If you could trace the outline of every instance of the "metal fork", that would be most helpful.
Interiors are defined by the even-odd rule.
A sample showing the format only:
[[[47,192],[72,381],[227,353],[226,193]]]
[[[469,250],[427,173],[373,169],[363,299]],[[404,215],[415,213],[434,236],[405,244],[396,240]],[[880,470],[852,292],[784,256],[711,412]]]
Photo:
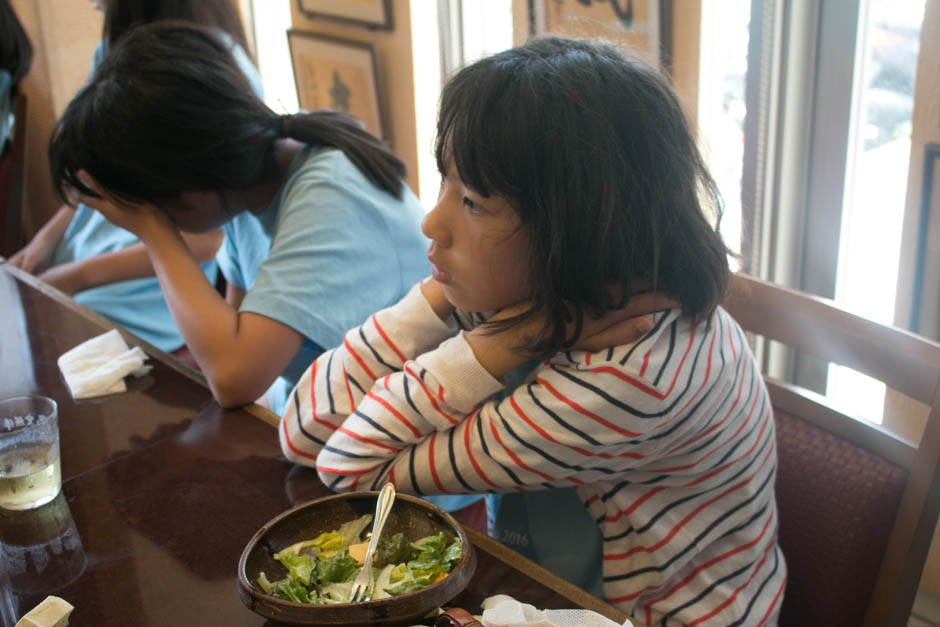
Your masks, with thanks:
[[[372,562],[374,554],[378,544],[378,540],[395,499],[395,486],[389,482],[384,485],[378,496],[373,526],[363,565],[355,579],[350,594],[350,602],[369,601],[372,597],[374,585]]]

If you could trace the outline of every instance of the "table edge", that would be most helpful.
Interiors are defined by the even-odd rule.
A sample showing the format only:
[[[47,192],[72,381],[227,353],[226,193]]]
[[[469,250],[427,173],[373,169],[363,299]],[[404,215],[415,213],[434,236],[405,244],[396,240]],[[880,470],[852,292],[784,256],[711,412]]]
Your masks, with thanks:
[[[106,330],[117,329],[129,344],[140,346],[148,355],[184,376],[208,389],[208,382],[202,374],[102,315],[77,302],[65,293],[19,268],[10,265],[4,257],[0,256],[0,268],[72,311]],[[253,403],[236,408],[276,428],[279,424],[280,418],[268,409],[260,405]]]
[[[541,584],[584,608],[598,613],[620,624],[626,621],[630,617],[614,606],[565,580],[554,573],[478,530],[464,526],[467,534],[474,546],[516,569],[531,575],[535,574]]]

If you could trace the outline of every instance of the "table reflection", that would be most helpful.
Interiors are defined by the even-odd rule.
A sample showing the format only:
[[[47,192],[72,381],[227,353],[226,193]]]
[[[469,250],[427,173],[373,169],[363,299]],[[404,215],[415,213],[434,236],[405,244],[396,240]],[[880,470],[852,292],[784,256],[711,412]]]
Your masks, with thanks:
[[[52,501],[36,509],[16,511],[0,509],[0,569],[3,573],[2,585],[6,590],[5,597],[49,594],[70,584],[84,572],[88,562],[81,539],[64,495],[61,491]]]

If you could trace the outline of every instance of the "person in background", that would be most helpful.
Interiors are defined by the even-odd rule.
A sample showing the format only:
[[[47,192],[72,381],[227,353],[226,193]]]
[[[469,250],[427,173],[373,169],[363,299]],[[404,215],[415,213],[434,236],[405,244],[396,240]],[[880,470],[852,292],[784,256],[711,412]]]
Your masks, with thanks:
[[[74,297],[76,301],[104,315],[161,350],[172,352],[182,348],[184,341],[168,309],[146,252],[135,235],[107,221],[103,215],[84,204],[64,204],[37,233],[26,247],[11,257],[10,263],[25,270]],[[174,19],[208,27],[219,34],[227,44],[255,93],[262,94],[260,75],[246,52],[246,37],[235,4],[230,0],[96,0],[93,5],[104,13],[103,38],[95,50],[92,63],[92,75],[112,47],[133,27],[158,21]],[[202,234],[184,234],[184,240],[208,279],[214,282],[218,271],[214,258],[223,238],[221,230]]]
[[[228,408],[254,401],[268,389],[271,406],[282,410],[288,390],[322,349],[341,340],[344,332],[374,311],[399,299],[429,268],[419,222],[425,211],[404,182],[405,165],[352,117],[332,110],[277,116],[248,87],[225,42],[208,30],[178,23],[138,26],[109,51],[89,83],[72,100],[56,125],[49,149],[55,183],[140,238],[153,264],[169,308],[219,403]],[[226,232],[219,258],[229,289],[224,300],[202,273],[179,233],[201,233],[221,228]]]
[[[763,380],[740,327],[719,305],[729,280],[728,252],[708,212],[720,219],[720,200],[676,97],[664,76],[606,43],[543,37],[464,67],[445,85],[440,102],[436,152],[443,183],[437,205],[422,221],[433,273],[397,304],[374,314],[314,362],[296,386],[280,424],[282,452],[294,462],[315,467],[323,483],[338,491],[373,490],[390,480],[403,492],[422,494],[482,492],[520,493],[574,490],[590,529],[569,526],[568,517],[549,507],[527,525],[554,528],[554,552],[591,555],[605,597],[644,625],[775,625],[787,572],[778,543],[774,484],[776,457],[773,415]],[[535,368],[518,388],[506,390],[507,376],[535,358]],[[589,551],[595,535],[602,552]]]
[[[0,0],[0,155],[5,154],[11,131],[15,122],[12,107],[12,101],[18,85],[28,72],[32,61],[32,47],[28,37],[8,0]]]

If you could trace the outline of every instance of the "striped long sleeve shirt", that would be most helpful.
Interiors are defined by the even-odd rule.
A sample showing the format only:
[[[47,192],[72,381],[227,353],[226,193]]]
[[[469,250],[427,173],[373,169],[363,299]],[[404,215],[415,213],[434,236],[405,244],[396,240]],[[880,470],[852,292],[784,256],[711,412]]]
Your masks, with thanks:
[[[319,356],[294,389],[278,430],[282,449],[291,461],[315,467],[325,484],[337,491],[374,490],[387,480],[411,494],[498,492],[573,486],[600,528],[603,540],[604,592],[607,600],[627,612],[634,621],[649,625],[775,625],[786,579],[785,563],[777,544],[777,516],[773,490],[776,467],[774,423],[766,389],[740,328],[720,307],[709,320],[695,324],[675,310],[660,315],[652,331],[636,342],[593,353],[581,351],[560,353],[543,363],[524,384],[500,401],[490,398],[503,387],[477,361],[456,318],[441,322],[416,286],[401,302],[372,316],[363,325],[348,332],[342,345]]]

